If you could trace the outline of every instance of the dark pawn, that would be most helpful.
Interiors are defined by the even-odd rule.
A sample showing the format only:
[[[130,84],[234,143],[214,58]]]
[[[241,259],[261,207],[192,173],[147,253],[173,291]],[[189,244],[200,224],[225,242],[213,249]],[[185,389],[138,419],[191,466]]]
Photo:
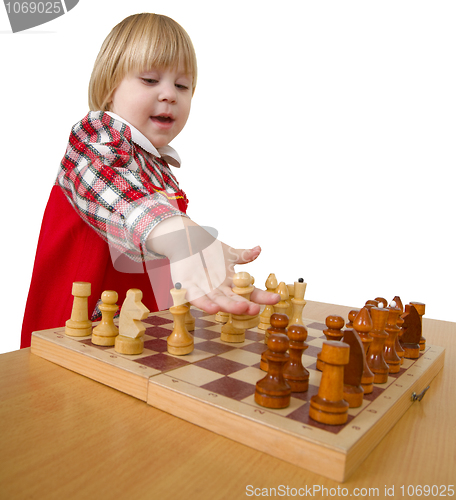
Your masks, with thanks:
[[[302,353],[309,347],[305,342],[307,335],[307,331],[305,327],[301,325],[292,325],[288,327],[289,349],[289,354],[290,358],[284,365],[283,375],[285,379],[291,387],[292,392],[304,392],[308,390],[309,378],[309,372],[303,367],[302,360]]]
[[[268,363],[268,371],[267,375],[256,383],[255,398],[256,403],[267,408],[285,408],[290,405],[291,388],[283,376],[283,366],[288,361],[289,357],[286,352],[289,346],[289,341],[287,335],[280,333],[271,333],[268,340],[268,350],[266,355],[266,359]],[[271,323],[272,327],[281,325],[281,318],[276,317],[284,315],[274,314],[271,317]]]

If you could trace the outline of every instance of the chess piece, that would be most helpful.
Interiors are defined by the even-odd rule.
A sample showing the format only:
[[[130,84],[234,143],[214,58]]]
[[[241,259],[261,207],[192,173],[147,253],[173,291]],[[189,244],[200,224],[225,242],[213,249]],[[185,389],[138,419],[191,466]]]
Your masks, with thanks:
[[[282,282],[277,287],[276,292],[280,295],[281,299],[278,303],[273,306],[274,314],[284,314],[287,318],[287,325],[289,321],[289,318],[286,312],[288,309],[288,303],[287,301],[289,297],[288,289],[284,282]],[[269,334],[269,327],[265,333],[265,343],[266,345],[268,340]],[[267,366],[266,368],[261,368],[267,370]]]
[[[310,402],[309,417],[323,424],[336,425],[344,424],[348,418],[348,411],[349,405],[343,398],[344,372],[344,366],[349,362],[349,353],[350,349],[348,345],[339,341],[324,341],[321,353],[321,358],[324,363],[321,381],[317,395],[312,396]]]
[[[293,308],[292,299],[294,296],[294,283],[292,284],[286,284],[287,289],[288,293],[288,298],[286,301],[288,306],[285,312],[290,319],[291,317]]]
[[[420,347],[419,343],[421,338],[421,323],[419,314],[416,308],[411,304],[407,304],[405,307],[405,313],[400,316],[404,322],[402,326],[402,334],[400,340],[400,342],[404,350],[404,357],[407,359],[419,359]]]
[[[426,340],[422,335],[422,318],[425,313],[425,304],[420,302],[410,302],[410,304],[414,306],[418,313],[420,318],[420,342],[419,340],[420,351],[424,351],[425,350]]]
[[[377,301],[380,305],[381,303],[383,308],[387,308],[388,304],[387,300],[385,298],[381,297],[378,297],[374,300]]]
[[[239,328],[234,327],[233,322],[232,314],[228,314],[228,321],[222,326],[221,331],[221,335],[220,339],[225,342],[232,343],[241,343],[245,341],[245,329]]]
[[[345,324],[344,319],[340,316],[335,315],[331,315],[327,317],[325,322],[327,327],[323,332],[328,340],[336,341],[340,341],[344,334],[342,330]],[[323,363],[321,359],[321,353],[318,353],[317,356],[316,369],[322,371],[323,367]]]
[[[119,334],[115,339],[115,351],[121,354],[133,355],[142,353],[144,348],[144,333],[146,328],[141,320],[146,318],[150,312],[142,302],[143,294],[141,290],[137,289],[131,289],[127,291],[126,297],[122,305],[119,320]]]
[[[306,289],[307,284],[305,283],[303,278],[299,278],[299,280],[294,283],[294,296],[295,297],[291,298],[292,308],[289,324],[300,325],[304,325],[302,318],[302,311],[306,304],[304,297]]]
[[[288,289],[287,285],[283,282],[280,282],[276,291],[280,296],[281,300],[278,303],[273,306],[274,310],[274,313],[281,314],[287,314],[287,313],[289,306],[288,299],[289,301],[289,296]]]
[[[288,407],[290,403],[291,389],[283,375],[283,365],[288,361],[289,357],[286,352],[289,345],[288,337],[284,334],[280,333],[271,333],[268,340],[268,353],[267,357],[268,367],[268,371],[267,375],[256,383],[255,394],[254,398],[256,403],[264,407],[277,409]],[[274,314],[271,317],[271,325],[274,320]]]
[[[373,391],[374,376],[369,367],[366,359],[369,348],[373,340],[369,333],[372,329],[373,325],[371,317],[367,307],[363,307],[353,320],[353,327],[359,335],[361,341],[363,345],[364,354],[363,375],[362,373],[361,384],[365,394],[371,394]]]
[[[349,329],[353,329],[353,322],[356,317],[360,311],[359,309],[354,309],[350,311],[348,315],[348,322],[346,323],[346,327]]]
[[[102,314],[102,319],[99,325],[94,328],[92,334],[92,343],[96,345],[107,346],[115,346],[115,339],[119,333],[119,331],[113,320],[114,316],[118,309],[118,305],[116,303],[118,299],[118,293],[112,290],[102,292],[101,299],[102,303],[98,306]]]
[[[230,314],[227,323],[222,326],[220,339],[225,342],[234,343],[241,343],[245,341],[245,330],[257,326],[259,322],[259,316],[239,315]],[[250,295],[254,289],[253,280],[249,273],[243,272],[237,273],[233,276],[233,292],[249,300],[250,299]]]
[[[259,329],[266,330],[270,327],[270,316],[274,313],[274,309],[273,305],[266,305],[264,309],[260,315],[260,322],[258,326]],[[271,273],[268,277],[265,284],[267,291],[271,293],[275,292],[278,286],[278,283],[275,274]]]
[[[396,352],[400,359],[400,364],[402,365],[404,361],[404,350],[400,342],[400,339],[403,332],[402,328],[404,321],[401,316],[404,311],[404,308],[401,300],[399,296],[395,296],[393,300],[398,308],[399,308],[401,312],[397,320],[397,326],[399,330],[396,340],[395,346]]]
[[[278,334],[287,335],[288,316],[286,314],[282,314],[274,313],[270,319],[271,326],[267,330],[268,339],[271,334]],[[260,368],[264,371],[268,371],[268,364],[267,357],[269,354],[269,348],[261,354]]]
[[[388,336],[385,341],[384,350],[384,358],[389,368],[389,373],[398,373],[400,370],[400,358],[396,351],[396,340],[400,330],[397,325],[397,321],[401,312],[401,311],[393,301],[388,309],[389,313],[385,330]]]
[[[72,294],[74,297],[71,318],[65,322],[65,334],[69,336],[78,337],[90,336],[92,332],[92,323],[88,318],[88,298],[91,294],[91,284],[87,282],[74,282],[72,286]]]
[[[352,329],[344,330],[344,335],[342,342],[349,345],[350,349],[349,362],[344,367],[344,376],[343,399],[348,402],[350,408],[356,408],[362,405],[364,394],[364,390],[361,384],[362,377],[364,369],[365,362],[364,350],[362,342],[357,332]]]
[[[185,317],[185,322],[186,328],[188,332],[194,331],[195,327],[195,318],[192,316],[191,311],[191,307],[189,302],[188,301],[185,305],[188,307],[188,311]]]
[[[215,317],[215,321],[219,323],[226,324],[229,319],[229,313],[222,311],[217,312],[217,313]]]
[[[254,281],[248,272],[238,272],[233,277],[233,292],[247,300],[250,300],[250,296],[254,289],[253,282]],[[232,314],[232,322],[234,327],[244,330],[258,326],[259,322],[259,315],[254,316],[246,315],[238,315]]]
[[[384,359],[384,355],[383,354],[385,341],[388,335],[385,331],[385,328],[389,314],[388,310],[382,307],[372,307],[370,311],[373,325],[370,335],[373,339],[367,355],[367,363],[371,371],[374,375],[374,383],[381,384],[387,382],[388,378],[389,368]]]
[[[283,375],[285,379],[291,387],[292,392],[304,392],[308,390],[309,378],[309,373],[307,369],[303,367],[302,360],[302,353],[309,347],[305,342],[307,335],[307,330],[304,325],[294,324],[288,327],[289,349],[289,359],[285,364],[283,370]]]
[[[186,327],[186,317],[189,311],[189,307],[185,299],[186,289],[182,288],[181,283],[176,283],[175,287],[170,292],[172,296],[174,305],[169,310],[173,316],[174,321],[173,330],[169,337],[167,339],[167,349],[170,354],[179,356],[191,353],[194,349],[194,338],[188,331]]]

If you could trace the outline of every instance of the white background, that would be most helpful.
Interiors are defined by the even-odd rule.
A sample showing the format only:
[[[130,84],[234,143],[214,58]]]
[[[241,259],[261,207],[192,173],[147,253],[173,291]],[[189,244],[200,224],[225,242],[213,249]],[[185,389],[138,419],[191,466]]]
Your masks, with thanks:
[[[427,303],[426,317],[456,321],[454,301],[454,189],[456,101],[455,26],[456,4],[451,1],[280,1],[141,0],[119,1],[81,0],[77,6],[63,17],[23,33],[12,34],[5,10],[0,5],[0,124],[2,191],[2,266],[0,352],[18,349],[22,319],[43,211],[73,124],[87,113],[87,87],[94,60],[103,40],[114,25],[130,14],[149,10],[172,17],[185,28],[193,40],[198,55],[199,79],[189,123],[174,143],[184,162],[177,178],[190,199],[189,214],[196,222],[217,228],[223,241],[240,248],[262,245],[261,258],[246,267],[261,287],[272,271],[280,281],[291,282],[302,276],[308,284],[306,299],[359,307],[372,297],[400,295],[404,303],[414,299]]]

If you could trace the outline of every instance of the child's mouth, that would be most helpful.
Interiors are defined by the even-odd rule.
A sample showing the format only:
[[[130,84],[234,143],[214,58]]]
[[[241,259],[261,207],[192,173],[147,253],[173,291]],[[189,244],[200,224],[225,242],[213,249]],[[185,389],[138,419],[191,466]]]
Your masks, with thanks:
[[[162,128],[167,128],[171,127],[175,120],[170,116],[164,115],[159,115],[155,116],[151,116],[151,118],[152,122]]]

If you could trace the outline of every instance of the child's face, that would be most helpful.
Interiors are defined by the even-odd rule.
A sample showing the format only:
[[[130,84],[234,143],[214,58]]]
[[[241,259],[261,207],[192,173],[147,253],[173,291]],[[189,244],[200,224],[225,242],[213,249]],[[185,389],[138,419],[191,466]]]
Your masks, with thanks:
[[[167,145],[178,135],[185,125],[190,111],[192,95],[192,76],[178,70],[166,69],[153,69],[143,72],[134,72],[126,75],[114,92],[110,107],[111,111],[126,120],[148,138],[151,143],[157,148]]]

